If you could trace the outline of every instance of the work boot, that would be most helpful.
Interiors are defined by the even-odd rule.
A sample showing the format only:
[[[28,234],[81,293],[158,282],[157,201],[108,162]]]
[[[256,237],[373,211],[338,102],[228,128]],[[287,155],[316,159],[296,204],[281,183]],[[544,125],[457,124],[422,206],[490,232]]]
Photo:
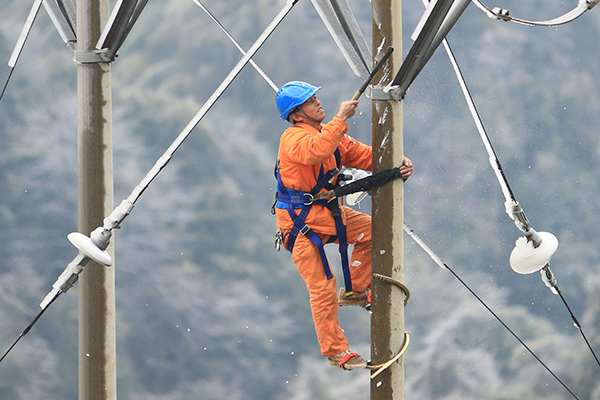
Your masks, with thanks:
[[[365,291],[361,292],[354,291],[348,294],[346,292],[345,288],[341,287],[339,292],[338,301],[338,306],[359,306],[365,308],[370,308],[371,298],[371,292],[369,289],[365,289]]]
[[[329,356],[328,358],[330,365],[339,367],[344,370],[351,370],[365,368],[367,364],[365,360],[361,356],[351,350],[347,350],[339,354],[333,356]]]

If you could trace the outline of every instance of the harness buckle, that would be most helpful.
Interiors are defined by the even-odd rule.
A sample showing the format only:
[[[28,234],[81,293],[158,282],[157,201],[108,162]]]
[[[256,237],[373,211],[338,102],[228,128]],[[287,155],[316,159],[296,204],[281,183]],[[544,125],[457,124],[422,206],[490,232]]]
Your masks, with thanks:
[[[312,229],[306,223],[299,231],[299,233],[305,236],[310,233]]]

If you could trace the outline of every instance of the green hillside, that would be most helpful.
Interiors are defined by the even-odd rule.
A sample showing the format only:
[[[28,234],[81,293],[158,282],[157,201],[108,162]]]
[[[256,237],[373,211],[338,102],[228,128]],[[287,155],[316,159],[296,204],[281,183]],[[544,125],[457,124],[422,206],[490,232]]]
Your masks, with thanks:
[[[287,252],[274,251],[275,218],[270,213],[275,187],[273,172],[279,136],[288,125],[278,117],[272,88],[248,65],[187,139],[168,166],[149,187],[115,235],[118,398],[129,400],[314,399],[369,398],[369,372],[332,369],[320,355],[309,307],[307,291]],[[535,230],[553,232],[560,244],[551,264],[561,289],[596,351],[600,351],[600,254],[599,250],[600,94],[600,9],[593,9],[571,24],[553,28],[537,28],[491,20],[471,4],[448,37],[515,195]],[[600,371],[559,297],[545,287],[538,274],[517,275],[507,262],[520,232],[504,211],[504,199],[445,52],[440,48],[414,82],[404,100],[404,149],[415,165],[415,173],[405,186],[405,219],[582,400],[600,400]],[[42,8],[0,106],[0,349],[7,349],[38,312],[39,303],[76,252],[65,236],[77,229],[77,123],[76,64]],[[149,2],[112,65],[115,204],[126,198],[242,56],[206,14],[190,0]],[[503,328],[449,272],[441,269],[407,236],[405,249],[406,283],[411,292],[405,321],[412,340],[405,359],[407,399],[434,400],[569,399],[563,387]],[[77,399],[77,288],[60,297],[0,365],[0,399]],[[362,83],[351,71],[309,0],[299,2],[254,59],[277,85],[300,79],[322,86],[318,96],[331,117],[341,101],[350,98]],[[247,50],[286,2],[282,0],[207,0],[203,2]],[[10,73],[7,63],[31,3],[0,0],[0,81]],[[530,19],[552,18],[576,6],[576,1],[498,0],[497,4]],[[340,321],[354,350],[369,355],[370,315],[359,309],[340,309]],[[371,140],[371,101],[363,96],[356,116],[350,120],[350,135],[369,144]],[[424,8],[419,0],[403,0],[404,55],[411,46],[409,38]],[[372,7],[367,0],[349,1],[369,41]],[[328,250],[336,275],[341,278],[336,246]],[[371,212],[368,200],[360,204],[361,211]]]

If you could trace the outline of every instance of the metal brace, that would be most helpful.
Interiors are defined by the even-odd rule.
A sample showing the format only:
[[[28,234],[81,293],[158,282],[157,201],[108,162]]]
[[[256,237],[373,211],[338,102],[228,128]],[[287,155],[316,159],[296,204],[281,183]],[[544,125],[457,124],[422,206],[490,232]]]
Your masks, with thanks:
[[[106,50],[74,50],[74,61],[78,64],[106,63],[110,63],[112,60],[106,56]]]

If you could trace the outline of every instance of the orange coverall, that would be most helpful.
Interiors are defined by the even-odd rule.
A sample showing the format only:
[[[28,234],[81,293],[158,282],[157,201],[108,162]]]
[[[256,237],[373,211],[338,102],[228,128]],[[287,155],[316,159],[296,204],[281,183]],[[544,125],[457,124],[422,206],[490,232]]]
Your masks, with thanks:
[[[333,153],[339,148],[342,166],[367,170],[371,170],[372,160],[372,148],[344,134],[348,129],[348,124],[335,116],[329,123],[322,125],[321,132],[305,123],[298,123],[286,130],[281,137],[279,149],[279,173],[283,184],[286,188],[308,192],[316,186],[321,166],[325,172],[337,167]],[[309,292],[312,315],[322,355],[329,356],[338,354],[348,349],[349,345],[339,325],[337,314],[338,310],[337,283],[335,277],[327,279],[317,246],[302,234],[298,234],[293,248],[292,259],[306,285]],[[346,226],[348,244],[354,244],[350,266],[352,285],[354,291],[363,291],[371,286],[371,216],[341,205],[343,219]],[[325,244],[330,237],[337,234],[334,220],[329,209],[322,205],[313,205],[305,221],[321,238]],[[285,235],[291,230],[293,223],[286,209],[277,209],[277,226]]]

